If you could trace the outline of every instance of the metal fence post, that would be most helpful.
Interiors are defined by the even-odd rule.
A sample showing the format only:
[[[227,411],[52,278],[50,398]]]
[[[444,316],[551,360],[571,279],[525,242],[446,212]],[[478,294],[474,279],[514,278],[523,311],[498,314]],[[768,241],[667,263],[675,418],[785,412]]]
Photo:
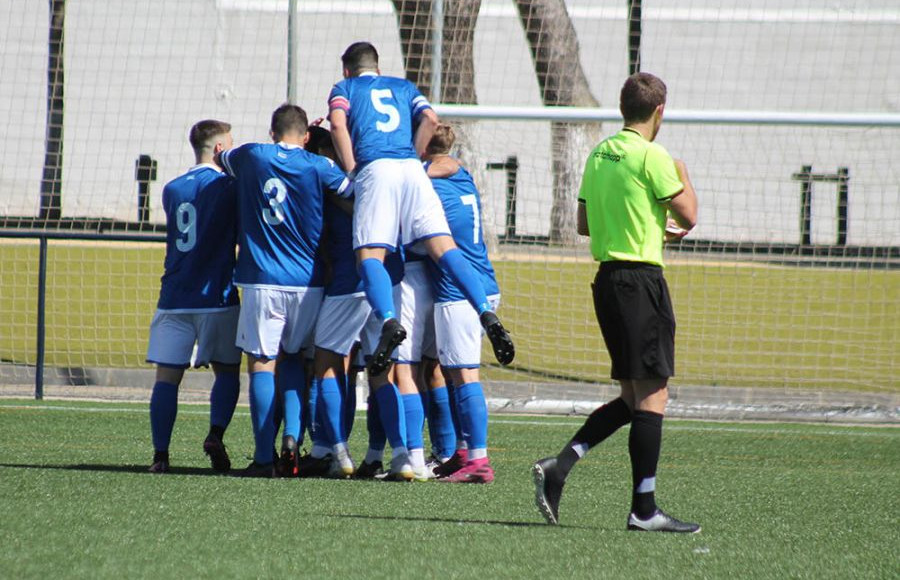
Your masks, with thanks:
[[[46,280],[48,241],[46,236],[40,236],[39,265],[37,328],[37,353],[35,379],[35,399],[39,400],[43,399],[45,353],[45,317],[46,295]]]

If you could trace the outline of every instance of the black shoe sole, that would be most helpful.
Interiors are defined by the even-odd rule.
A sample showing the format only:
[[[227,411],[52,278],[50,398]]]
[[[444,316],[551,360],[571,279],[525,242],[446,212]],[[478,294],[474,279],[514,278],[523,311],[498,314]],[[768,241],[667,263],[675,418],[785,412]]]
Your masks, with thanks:
[[[507,331],[498,320],[485,327],[486,334],[491,343],[495,357],[500,364],[506,366],[513,362],[515,355],[515,350],[513,342]]]
[[[534,464],[532,471],[535,487],[535,504],[549,525],[559,525],[558,518],[554,513],[547,498],[546,491],[546,475],[541,464]]]
[[[373,376],[378,376],[384,374],[390,367],[392,363],[390,358],[391,354],[405,339],[407,335],[406,331],[396,320],[391,329],[383,329],[381,337],[368,365],[368,371]]]

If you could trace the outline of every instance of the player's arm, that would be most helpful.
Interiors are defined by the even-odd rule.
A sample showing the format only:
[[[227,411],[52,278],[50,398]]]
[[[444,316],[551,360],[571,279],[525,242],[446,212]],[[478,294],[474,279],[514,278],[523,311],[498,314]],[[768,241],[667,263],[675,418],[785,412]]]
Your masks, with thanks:
[[[431,179],[446,178],[452,176],[459,170],[460,165],[458,161],[451,157],[443,154],[442,156],[432,159],[427,168],[426,173]]]
[[[355,168],[355,159],[347,121],[347,112],[340,108],[331,108],[329,115],[329,119],[331,127],[331,136],[335,151],[341,166],[350,174]]]
[[[589,236],[590,234],[588,224],[586,206],[585,201],[579,198],[577,205],[577,221],[576,226],[578,235]]]
[[[431,139],[439,123],[439,119],[434,110],[429,107],[422,110],[419,114],[419,118],[414,137],[414,144],[417,155],[421,158],[425,153],[427,146]]]
[[[698,205],[696,194],[686,168],[684,162],[680,160],[674,160],[675,165],[679,178],[684,186],[682,191],[671,198],[666,203],[667,207],[678,226],[684,230],[689,231],[696,226]]]

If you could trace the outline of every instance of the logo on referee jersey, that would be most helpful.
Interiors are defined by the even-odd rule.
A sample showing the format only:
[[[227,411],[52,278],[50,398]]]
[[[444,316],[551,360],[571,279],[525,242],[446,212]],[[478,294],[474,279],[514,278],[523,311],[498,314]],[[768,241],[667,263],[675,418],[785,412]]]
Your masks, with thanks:
[[[607,151],[601,151],[595,154],[602,159],[611,161],[617,163],[624,159],[627,156],[624,154],[619,154],[611,153]]]

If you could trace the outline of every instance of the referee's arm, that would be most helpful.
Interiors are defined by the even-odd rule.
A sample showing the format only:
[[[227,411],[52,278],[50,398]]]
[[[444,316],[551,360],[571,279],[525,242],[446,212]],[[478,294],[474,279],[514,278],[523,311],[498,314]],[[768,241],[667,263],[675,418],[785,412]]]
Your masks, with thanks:
[[[590,235],[587,218],[586,205],[584,200],[579,199],[577,206],[577,224],[576,226],[578,235],[586,236]]]

